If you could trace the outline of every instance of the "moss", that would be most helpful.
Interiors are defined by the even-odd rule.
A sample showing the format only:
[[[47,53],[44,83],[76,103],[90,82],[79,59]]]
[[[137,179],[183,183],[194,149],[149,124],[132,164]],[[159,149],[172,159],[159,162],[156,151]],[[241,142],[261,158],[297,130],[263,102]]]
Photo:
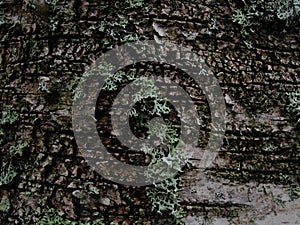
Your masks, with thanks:
[[[13,167],[11,163],[3,163],[1,168],[0,179],[0,186],[4,185],[8,185],[9,184],[13,181],[17,174],[17,173],[14,167]]]
[[[5,105],[3,108],[2,113],[2,117],[0,121],[0,124],[12,124],[17,121],[19,116],[18,115],[13,109],[14,108],[10,105]]]
[[[7,197],[3,197],[1,200],[0,205],[0,211],[3,213],[7,213],[9,211],[10,207],[10,202],[8,198]]]
[[[161,140],[159,141],[165,141],[167,144],[167,148],[168,154],[160,149],[151,148],[144,146],[143,150],[146,154],[150,155],[152,159],[147,171],[146,176],[148,178],[159,177],[163,179],[161,182],[153,184],[155,185],[147,188],[147,194],[152,204],[152,210],[160,214],[164,214],[171,215],[174,221],[174,224],[182,224],[183,213],[184,213],[182,208],[180,208],[179,197],[178,195],[180,178],[174,176],[167,171],[157,170],[155,166],[160,160],[170,166],[179,173],[182,172],[182,165],[187,165],[191,164],[184,152],[181,151],[177,144],[180,142],[176,130],[172,128],[172,124],[169,123],[165,126],[155,127],[149,128],[149,132],[150,136],[155,136]]]
[[[244,6],[241,8],[233,9],[234,13],[232,15],[232,21],[240,25],[241,29],[241,33],[244,37],[250,33],[254,33],[255,29],[260,26],[265,22],[273,22],[278,19],[285,22],[287,26],[292,25],[295,20],[299,17],[300,13],[300,0],[270,0],[272,1],[257,0],[255,1],[253,0],[248,3],[244,1]]]
[[[300,114],[300,88],[298,91],[290,93],[287,93],[288,98],[289,102],[287,106],[288,113],[289,112],[295,114]]]
[[[63,217],[58,214],[54,208],[48,208],[50,209],[45,209],[40,216],[39,221],[34,225],[104,225],[104,223],[100,221],[93,221],[95,222],[87,221],[73,221],[68,219],[64,219]]]

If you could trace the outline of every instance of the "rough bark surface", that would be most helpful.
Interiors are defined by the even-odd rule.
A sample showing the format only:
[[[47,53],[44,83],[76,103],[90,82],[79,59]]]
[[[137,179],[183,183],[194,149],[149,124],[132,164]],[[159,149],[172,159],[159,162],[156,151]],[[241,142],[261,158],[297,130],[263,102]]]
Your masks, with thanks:
[[[64,218],[80,221],[101,219],[106,224],[169,224],[168,217],[151,211],[151,204],[145,193],[145,187],[130,187],[113,183],[101,177],[86,163],[77,147],[72,128],[72,94],[68,86],[77,78],[82,77],[85,68],[101,55],[112,47],[135,39],[160,41],[168,40],[190,48],[203,59],[218,79],[226,102],[226,133],[223,145],[212,166],[204,171],[196,168],[183,174],[180,193],[181,206],[185,212],[185,224],[300,224],[300,199],[291,200],[290,186],[299,185],[300,167],[300,151],[298,118],[287,111],[288,100],[287,93],[300,90],[300,37],[298,28],[285,29],[283,23],[264,24],[254,33],[245,38],[241,36],[238,25],[233,23],[231,17],[235,5],[227,1],[150,1],[138,8],[129,8],[126,2],[82,0],[59,1],[55,7],[42,1],[0,1],[0,10],[4,23],[0,25],[0,106],[12,105],[20,117],[17,122],[3,126],[5,133],[1,147],[1,173],[5,162],[12,162],[17,174],[11,183],[0,186],[0,197],[9,199],[10,209],[0,214],[0,224],[35,224],[45,207],[54,208]],[[22,151],[22,156],[13,158],[9,157],[9,148],[22,141],[28,144]],[[209,128],[203,127],[202,144],[207,142]],[[193,99],[205,108],[205,98],[197,96]],[[125,26],[112,23],[121,23],[123,19],[129,20]],[[210,121],[206,113],[201,120]],[[104,23],[103,31],[98,27]],[[278,204],[283,201],[286,205]]]

